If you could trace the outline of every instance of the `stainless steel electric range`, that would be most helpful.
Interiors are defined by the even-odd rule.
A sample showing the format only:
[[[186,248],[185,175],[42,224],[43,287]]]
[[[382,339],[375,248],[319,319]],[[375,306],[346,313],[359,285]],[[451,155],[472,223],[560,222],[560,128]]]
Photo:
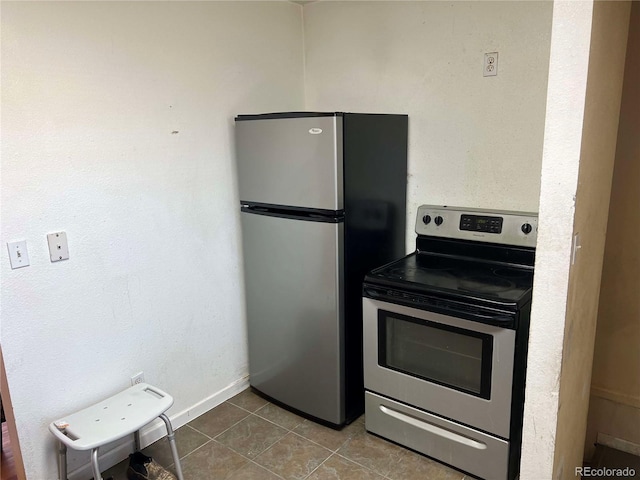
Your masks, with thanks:
[[[520,454],[527,346],[537,226],[537,214],[423,205],[418,210],[416,252],[370,272],[365,278],[363,289],[365,416],[367,430],[481,478],[511,480],[517,476]]]

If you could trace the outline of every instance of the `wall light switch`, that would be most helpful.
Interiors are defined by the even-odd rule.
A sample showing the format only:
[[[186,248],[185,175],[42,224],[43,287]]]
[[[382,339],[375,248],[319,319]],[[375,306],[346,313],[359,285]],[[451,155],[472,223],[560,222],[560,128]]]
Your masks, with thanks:
[[[47,239],[49,248],[51,262],[55,262],[68,259],[69,257],[69,253],[66,232],[55,232],[47,235]]]
[[[15,269],[27,266],[31,265],[30,264],[27,248],[27,244],[26,240],[22,240],[24,241],[8,242],[7,244],[10,260],[11,268]]]
[[[580,235],[581,234],[578,233],[574,234],[574,241],[573,239],[571,262],[572,265],[576,263],[576,259],[578,252],[578,250],[582,248],[582,246],[580,242]]]

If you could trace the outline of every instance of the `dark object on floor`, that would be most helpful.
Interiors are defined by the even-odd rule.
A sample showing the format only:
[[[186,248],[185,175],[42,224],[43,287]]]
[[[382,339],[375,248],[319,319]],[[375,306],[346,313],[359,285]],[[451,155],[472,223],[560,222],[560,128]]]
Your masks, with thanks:
[[[597,444],[596,448],[592,461],[584,466],[587,468],[591,468],[590,475],[583,477],[595,480],[601,480],[613,478],[612,475],[620,477],[623,476],[627,479],[640,479],[640,457],[636,456],[632,454],[599,444]]]
[[[127,470],[127,476],[128,480],[176,480],[176,477],[153,460],[152,457],[147,456],[140,452],[136,452],[133,454],[129,455],[129,466]]]

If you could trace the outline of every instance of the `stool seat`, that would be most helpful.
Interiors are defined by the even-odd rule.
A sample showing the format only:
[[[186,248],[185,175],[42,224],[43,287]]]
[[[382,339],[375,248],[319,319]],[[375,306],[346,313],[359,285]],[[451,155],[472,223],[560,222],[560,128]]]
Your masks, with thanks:
[[[131,434],[135,435],[136,450],[140,448],[140,429],[157,418],[162,420],[165,424],[176,471],[179,480],[183,480],[179,456],[175,442],[175,436],[170,421],[165,413],[174,403],[173,397],[162,390],[146,383],[140,383],[91,406],[50,423],[49,430],[60,442],[59,479],[67,480],[66,447],[76,450],[91,450],[91,462],[95,480],[102,479],[98,463],[98,448]]]
[[[173,397],[154,386],[144,383],[139,383],[107,399],[54,422],[49,425],[49,430],[61,441],[71,448],[78,450],[88,450],[105,445],[135,432],[157,418],[173,405]],[[68,424],[63,433],[55,424]]]

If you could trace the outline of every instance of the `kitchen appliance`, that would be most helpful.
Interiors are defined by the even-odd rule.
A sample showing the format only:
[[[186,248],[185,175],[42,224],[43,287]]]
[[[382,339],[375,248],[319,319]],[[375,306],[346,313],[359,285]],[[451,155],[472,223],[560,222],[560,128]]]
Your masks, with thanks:
[[[236,116],[236,149],[244,261],[248,334],[250,386],[277,403],[335,427],[349,423],[364,411],[364,392],[362,374],[362,281],[367,271],[404,253],[405,227],[407,131],[408,119],[406,115],[299,112]]]
[[[537,214],[423,205],[418,210],[416,225],[416,252],[372,271],[366,277],[363,285],[364,371],[367,430],[484,479],[514,479],[518,472],[521,438],[527,346],[537,226]]]

